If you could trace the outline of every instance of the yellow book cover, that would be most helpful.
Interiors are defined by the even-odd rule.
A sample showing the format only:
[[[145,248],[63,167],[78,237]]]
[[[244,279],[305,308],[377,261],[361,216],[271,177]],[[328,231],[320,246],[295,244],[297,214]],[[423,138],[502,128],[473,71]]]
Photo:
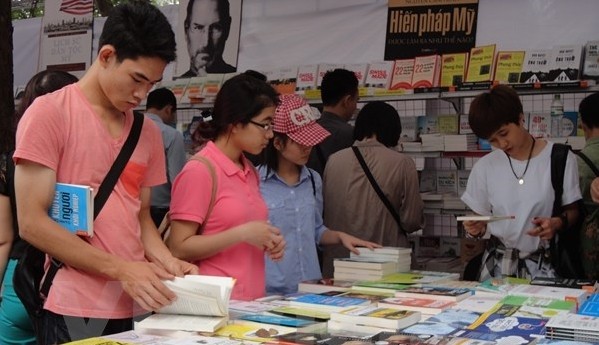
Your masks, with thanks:
[[[437,120],[438,128],[438,132],[442,134],[459,134],[459,119],[458,115],[439,115]]]
[[[473,82],[490,81],[493,75],[493,70],[496,45],[494,44],[477,47],[473,47],[470,52],[468,66],[466,76],[466,82]]]
[[[441,68],[440,87],[446,87],[457,86],[463,82],[465,77],[468,58],[468,52],[461,53],[443,54],[441,58]]]
[[[518,83],[522,69],[523,61],[524,61],[525,51],[499,51],[496,58],[495,71],[494,81],[501,83]]]

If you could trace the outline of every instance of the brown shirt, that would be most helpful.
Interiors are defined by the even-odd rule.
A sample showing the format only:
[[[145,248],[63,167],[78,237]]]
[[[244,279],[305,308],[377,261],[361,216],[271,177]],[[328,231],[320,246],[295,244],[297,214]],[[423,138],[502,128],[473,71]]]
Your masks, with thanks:
[[[346,148],[330,156],[324,172],[324,221],[326,226],[331,229],[345,232],[360,238],[386,246],[408,246],[407,239],[400,231],[394,218],[373,189],[351,148]],[[419,181],[414,161],[408,156],[386,147],[376,140],[356,141],[353,145],[358,147],[378,184],[400,215],[402,228],[409,233],[424,227],[423,204],[419,192]],[[323,264],[323,277],[333,277],[333,258],[348,257],[350,252],[340,245],[324,247]]]

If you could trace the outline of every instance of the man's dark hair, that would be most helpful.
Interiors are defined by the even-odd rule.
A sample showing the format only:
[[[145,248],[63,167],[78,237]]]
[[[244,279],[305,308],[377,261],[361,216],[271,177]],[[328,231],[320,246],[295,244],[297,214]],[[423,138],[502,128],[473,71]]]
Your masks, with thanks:
[[[146,109],[154,108],[157,109],[163,109],[166,105],[171,105],[174,111],[177,109],[177,103],[176,98],[172,91],[166,88],[159,88],[149,93],[146,104]]]
[[[330,106],[337,104],[344,96],[348,95],[353,96],[357,94],[358,90],[358,80],[354,73],[354,72],[344,69],[334,69],[336,70],[326,72],[322,79],[321,88],[321,97],[323,105]]]
[[[105,45],[111,45],[115,48],[118,61],[128,59],[135,60],[140,57],[157,57],[168,63],[176,59],[176,45],[175,36],[171,26],[164,14],[157,8],[149,3],[138,1],[133,1],[115,6],[111,11],[106,21],[99,40],[99,48]]]
[[[516,91],[508,85],[499,85],[494,87],[489,91],[484,92],[475,97],[470,106],[469,115],[469,124],[473,132],[480,138],[487,139],[503,126],[512,123],[519,125],[520,116],[523,112],[523,107],[520,99]]]
[[[587,127],[591,128],[599,128],[599,92],[595,92],[582,100],[579,106],[579,112],[581,120]]]
[[[266,82],[267,80],[267,76],[264,74],[255,70],[249,69],[244,72],[244,74],[245,74],[253,77]]]
[[[393,147],[397,145],[402,131],[401,123],[399,115],[396,109],[387,103],[380,101],[374,101],[367,104],[362,108],[356,118],[354,132],[354,139],[361,140],[376,135],[378,141],[387,147]]]
[[[218,10],[220,20],[226,22],[230,23],[231,19],[230,14],[230,6],[228,0],[217,0],[217,12]],[[186,16],[184,22],[184,28],[186,32],[189,28],[191,21],[191,15],[193,7],[195,0],[189,0],[186,10]]]

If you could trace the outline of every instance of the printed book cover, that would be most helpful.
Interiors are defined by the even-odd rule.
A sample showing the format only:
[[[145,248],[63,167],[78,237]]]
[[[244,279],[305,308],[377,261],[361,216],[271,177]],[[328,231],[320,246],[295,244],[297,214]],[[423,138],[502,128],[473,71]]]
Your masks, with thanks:
[[[304,294],[297,296],[292,296],[287,298],[290,304],[315,308],[321,308],[329,310],[339,310],[354,306],[371,304],[369,300],[360,298],[343,297],[337,296],[332,296],[324,294]]]
[[[241,320],[257,322],[266,324],[279,325],[289,327],[301,328],[311,326],[320,323],[313,320],[311,320],[295,317],[286,316],[273,314],[248,314],[240,316],[239,319]]]
[[[457,336],[485,340],[499,341],[507,344],[508,339],[513,344],[527,344],[535,339],[543,336],[545,332],[546,319],[519,317],[512,315],[508,315],[500,313],[485,313],[477,320],[463,331],[455,334]]]
[[[412,80],[414,64],[414,59],[404,59],[400,60],[395,60],[392,78],[391,83],[390,90],[411,89],[412,87]]]
[[[353,281],[347,281],[330,278],[322,278],[324,279],[319,279],[303,281],[298,284],[298,292],[316,293],[320,293],[330,291],[346,291],[350,289],[354,283]]]
[[[334,321],[344,322],[350,325],[354,324],[359,325],[376,326],[391,329],[398,329],[406,327],[420,321],[421,313],[417,311],[401,310],[390,308],[384,308],[373,305],[348,309],[338,313],[331,313],[331,320]]]
[[[466,76],[466,82],[477,82],[490,81],[493,75],[494,60],[496,47],[495,43],[490,45],[482,46],[472,48],[469,55],[469,59]]]
[[[525,51],[500,51],[497,53],[494,80],[500,83],[509,83],[511,84],[519,82],[520,74],[522,70],[522,66],[524,59]]]
[[[60,183],[56,183],[54,199],[48,213],[51,218],[60,225],[69,231],[78,235],[92,237],[93,235],[93,215],[94,211],[93,200],[93,189],[88,186],[74,184]]]
[[[378,304],[380,307],[393,308],[407,310],[411,310],[418,311],[424,314],[436,314],[446,309],[454,306],[456,302],[437,300],[433,299],[411,298],[392,297],[381,300]]]
[[[440,87],[446,87],[457,86],[463,83],[465,77],[468,58],[468,53],[464,52],[465,53],[459,53],[443,54],[441,57],[441,66]]]

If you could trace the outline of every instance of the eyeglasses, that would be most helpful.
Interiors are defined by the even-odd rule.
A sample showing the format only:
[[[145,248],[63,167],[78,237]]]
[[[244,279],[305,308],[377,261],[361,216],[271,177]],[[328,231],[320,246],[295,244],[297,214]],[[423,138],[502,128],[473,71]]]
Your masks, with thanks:
[[[257,122],[252,120],[249,120],[249,122],[261,128],[265,131],[273,130],[272,129],[273,126],[272,123],[265,123],[267,124]]]

